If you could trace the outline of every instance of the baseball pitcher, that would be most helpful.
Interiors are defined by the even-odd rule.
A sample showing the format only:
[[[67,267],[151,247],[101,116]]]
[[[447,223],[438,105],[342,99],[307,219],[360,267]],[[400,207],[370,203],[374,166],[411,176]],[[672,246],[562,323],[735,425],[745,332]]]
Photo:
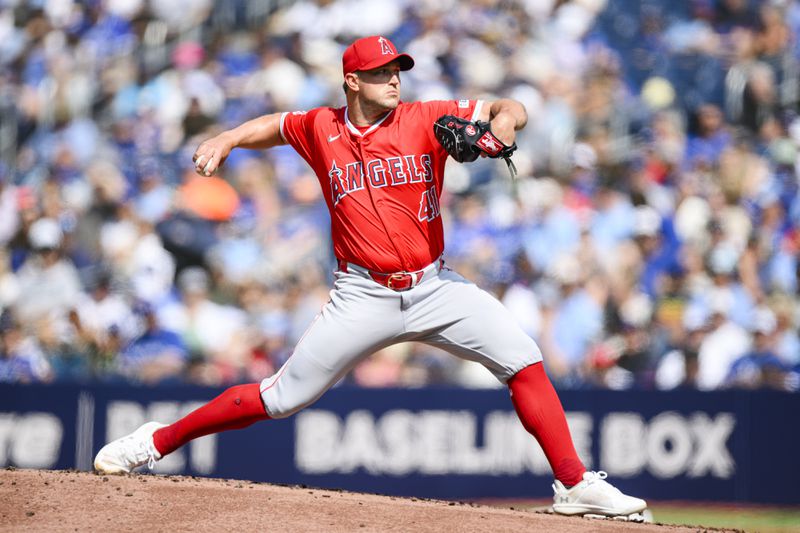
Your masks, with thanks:
[[[358,39],[346,49],[342,57],[346,107],[271,114],[257,118],[199,144],[193,158],[199,174],[212,176],[234,148],[264,149],[289,143],[315,171],[330,213],[333,244],[338,266],[329,299],[281,369],[261,382],[231,387],[209,403],[167,427],[153,421],[102,448],[93,463],[98,473],[125,473],[144,464],[150,465],[198,436],[249,426],[256,421],[287,417],[310,405],[365,357],[393,343],[416,341],[439,347],[456,356],[481,363],[510,390],[512,403],[523,425],[539,442],[554,472],[555,512],[570,515],[598,515],[642,520],[646,502],[623,494],[605,480],[606,472],[588,472],[576,454],[560,401],[545,373],[540,350],[496,299],[444,265],[444,239],[439,203],[447,157],[468,163],[480,156],[505,158],[510,169],[516,131],[524,127],[528,118],[523,105],[511,99],[401,102],[401,72],[413,68],[414,60],[381,35]]]

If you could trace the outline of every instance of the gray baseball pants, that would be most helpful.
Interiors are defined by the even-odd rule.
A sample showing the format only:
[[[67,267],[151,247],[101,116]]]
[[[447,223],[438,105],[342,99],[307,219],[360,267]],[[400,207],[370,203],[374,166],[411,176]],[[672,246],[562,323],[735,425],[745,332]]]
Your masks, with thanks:
[[[440,348],[458,357],[481,363],[503,383],[523,368],[542,360],[541,351],[533,340],[525,334],[505,307],[487,292],[436,261],[424,269],[421,282],[410,290],[398,293],[375,282],[364,268],[348,263],[347,272],[338,271],[330,297],[297,345],[291,357],[274,375],[261,381],[260,391],[268,415],[272,418],[285,418],[311,404],[368,355],[398,342],[417,341]]]

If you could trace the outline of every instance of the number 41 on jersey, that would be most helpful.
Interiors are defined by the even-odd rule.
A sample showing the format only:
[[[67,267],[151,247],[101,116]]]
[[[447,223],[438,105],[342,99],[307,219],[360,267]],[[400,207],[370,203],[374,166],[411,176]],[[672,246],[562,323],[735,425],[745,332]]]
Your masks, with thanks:
[[[418,217],[420,221],[431,221],[440,215],[440,208],[438,194],[435,186],[432,186],[424,191],[421,197],[419,213]]]

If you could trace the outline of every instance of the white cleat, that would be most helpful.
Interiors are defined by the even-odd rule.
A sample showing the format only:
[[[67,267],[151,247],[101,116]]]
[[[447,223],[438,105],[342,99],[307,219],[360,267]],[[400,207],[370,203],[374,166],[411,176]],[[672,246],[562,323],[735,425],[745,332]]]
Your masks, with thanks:
[[[153,468],[157,460],[161,459],[161,455],[156,449],[153,443],[153,433],[166,425],[155,422],[147,422],[131,434],[113,441],[104,446],[98,453],[94,461],[94,468],[98,473],[107,474],[116,474],[129,473],[135,468],[147,464],[149,468]]]
[[[647,505],[644,500],[626,495],[605,480],[608,475],[604,471],[594,472],[586,471],[583,476],[583,481],[568,489],[559,481],[555,480],[553,487],[555,493],[554,498],[553,510],[556,514],[604,518],[642,522],[647,520]]]

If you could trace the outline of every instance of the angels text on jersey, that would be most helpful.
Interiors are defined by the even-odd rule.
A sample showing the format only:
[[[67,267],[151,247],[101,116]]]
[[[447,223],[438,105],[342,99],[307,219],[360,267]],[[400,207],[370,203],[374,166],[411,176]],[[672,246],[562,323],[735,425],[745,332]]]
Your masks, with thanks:
[[[344,197],[368,187],[375,189],[433,182],[432,155],[425,153],[372,159],[366,162],[358,161],[346,163],[338,163],[335,159],[331,162],[328,172],[332,203],[335,208]],[[434,186],[428,186],[422,193],[420,208],[420,220],[431,220],[439,215],[438,202],[438,195]]]

